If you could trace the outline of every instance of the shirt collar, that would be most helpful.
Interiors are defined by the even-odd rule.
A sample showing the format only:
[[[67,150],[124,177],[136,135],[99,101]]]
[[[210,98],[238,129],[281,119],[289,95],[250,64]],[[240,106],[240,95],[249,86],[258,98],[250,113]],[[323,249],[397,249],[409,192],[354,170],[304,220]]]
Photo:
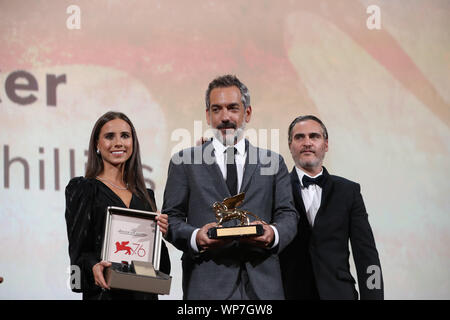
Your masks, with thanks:
[[[213,137],[212,143],[216,154],[223,154],[228,147],[229,146],[225,146],[215,137]],[[233,146],[237,149],[237,151],[240,155],[244,155],[245,153],[245,140],[246,139],[242,138]]]

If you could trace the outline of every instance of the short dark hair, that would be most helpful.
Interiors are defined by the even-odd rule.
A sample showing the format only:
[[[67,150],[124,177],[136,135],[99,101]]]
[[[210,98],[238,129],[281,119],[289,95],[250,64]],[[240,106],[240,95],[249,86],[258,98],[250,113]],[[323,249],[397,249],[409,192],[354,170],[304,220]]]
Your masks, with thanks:
[[[297,123],[309,120],[311,120],[315,121],[320,124],[321,128],[322,128],[323,134],[325,140],[328,140],[328,132],[324,124],[320,119],[313,115],[307,115],[303,116],[300,116],[294,119],[291,123],[288,130],[288,143],[291,144],[292,140],[292,131],[294,127]]]
[[[241,100],[243,104],[245,110],[250,104],[250,95],[248,89],[245,84],[244,84],[234,75],[227,75],[219,76],[209,83],[206,93],[205,99],[206,101],[206,110],[210,110],[210,94],[213,89],[218,88],[223,88],[235,86],[240,90],[241,96]]]

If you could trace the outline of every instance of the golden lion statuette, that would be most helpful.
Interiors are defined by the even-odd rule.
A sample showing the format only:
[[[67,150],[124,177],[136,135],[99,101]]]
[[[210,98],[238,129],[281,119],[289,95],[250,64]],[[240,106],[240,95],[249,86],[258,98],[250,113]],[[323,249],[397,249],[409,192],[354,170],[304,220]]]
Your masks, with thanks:
[[[262,235],[264,231],[262,225],[259,224],[255,225],[250,225],[249,215],[266,225],[267,223],[256,215],[246,210],[237,209],[243,202],[246,194],[243,192],[234,196],[224,199],[223,202],[216,202],[213,204],[213,208],[217,222],[218,227],[215,227],[208,230],[208,236],[211,238],[217,238],[235,236],[245,236]],[[223,227],[222,223],[233,220],[240,220],[240,225],[232,227]]]

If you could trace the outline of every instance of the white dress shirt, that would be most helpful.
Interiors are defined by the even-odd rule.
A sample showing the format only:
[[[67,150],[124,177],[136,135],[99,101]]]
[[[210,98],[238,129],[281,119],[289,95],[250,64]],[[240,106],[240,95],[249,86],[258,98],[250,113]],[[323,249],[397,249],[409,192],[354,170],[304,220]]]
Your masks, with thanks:
[[[247,153],[245,149],[245,139],[242,139],[233,146],[237,149],[235,156],[235,160],[237,171],[238,184],[236,190],[240,190],[242,183],[243,176],[245,164]],[[215,158],[223,176],[223,178],[226,182],[227,172],[227,161],[226,150],[231,146],[225,146],[218,140],[214,137],[212,142],[214,149]]]
[[[239,193],[241,187],[244,173],[244,169],[247,156],[247,152],[245,149],[245,139],[243,138],[233,146],[238,150],[235,154],[235,160],[237,171],[238,184],[237,189]],[[229,146],[224,146],[221,142],[214,137],[212,141],[216,162],[218,165],[222,174],[224,180],[226,181],[227,172],[226,157],[226,150]],[[192,248],[195,252],[199,252],[196,242],[196,236],[200,228],[197,228],[192,234],[190,243]],[[278,231],[275,227],[271,225],[271,226],[274,231],[274,243],[271,249],[278,245],[279,239]]]
[[[322,189],[321,187],[315,184],[309,185],[307,189],[303,185],[302,179],[304,175],[305,175],[311,178],[315,178],[323,174],[323,168],[320,173],[313,177],[307,174],[302,170],[296,166],[296,171],[300,181],[301,189],[301,194],[307,215],[308,220],[311,226],[314,226],[314,221],[319,208],[321,203]]]

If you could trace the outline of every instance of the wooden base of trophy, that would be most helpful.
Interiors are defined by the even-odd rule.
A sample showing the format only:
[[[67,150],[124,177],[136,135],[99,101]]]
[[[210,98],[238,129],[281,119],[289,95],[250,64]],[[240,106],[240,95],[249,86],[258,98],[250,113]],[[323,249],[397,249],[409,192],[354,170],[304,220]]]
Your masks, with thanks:
[[[254,225],[237,226],[231,227],[214,227],[209,229],[207,234],[210,239],[217,239],[229,237],[257,236],[261,236],[264,232],[263,225],[259,224]]]

